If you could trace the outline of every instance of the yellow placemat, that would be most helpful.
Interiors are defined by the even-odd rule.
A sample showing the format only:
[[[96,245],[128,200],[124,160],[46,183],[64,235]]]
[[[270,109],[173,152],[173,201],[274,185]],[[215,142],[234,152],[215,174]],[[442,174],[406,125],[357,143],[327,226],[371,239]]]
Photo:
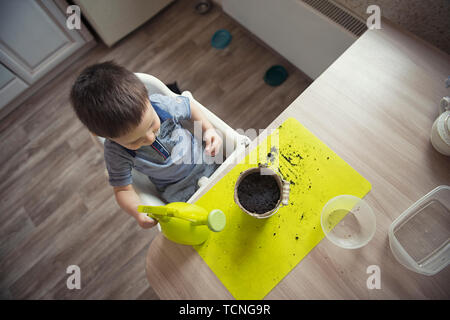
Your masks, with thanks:
[[[320,223],[320,214],[323,207],[329,199],[342,194],[349,194],[362,198],[371,190],[371,184],[296,120],[289,118],[253,150],[242,162],[238,164],[200,199],[195,203],[209,210],[217,208],[223,210],[227,218],[227,224],[224,230],[218,233],[211,233],[211,237],[202,245],[194,247],[211,269],[236,299],[263,299],[275,285],[289,273],[324,237]],[[268,219],[257,219],[249,216],[240,210],[233,200],[235,182],[242,171],[252,167],[257,167],[259,163],[266,163],[286,180],[291,182],[289,206],[281,207],[277,213]]]

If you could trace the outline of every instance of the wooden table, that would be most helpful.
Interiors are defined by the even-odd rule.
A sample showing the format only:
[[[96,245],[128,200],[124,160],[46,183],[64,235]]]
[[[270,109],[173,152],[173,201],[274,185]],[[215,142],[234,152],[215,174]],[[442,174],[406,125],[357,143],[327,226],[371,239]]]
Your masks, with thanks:
[[[391,252],[388,239],[388,229],[393,220],[416,201],[437,186],[450,183],[450,159],[435,151],[429,141],[430,131],[433,121],[438,117],[438,103],[442,97],[449,94],[444,81],[450,73],[450,57],[417,38],[398,29],[384,20],[382,30],[368,31],[361,37],[315,81],[282,113],[266,129],[276,128],[289,117],[294,117],[332,149],[372,184],[372,190],[365,198],[376,214],[377,222],[376,234],[370,243],[361,249],[347,250],[336,247],[325,238],[267,295],[265,299],[450,299],[450,267],[431,277],[420,275],[406,269],[396,261]],[[231,299],[231,295],[192,247],[178,245],[167,240],[160,234],[151,242],[146,263],[148,280],[161,299]],[[369,275],[366,268],[376,264],[381,270],[381,289],[368,289],[366,283]],[[213,183],[232,168],[228,167]],[[256,141],[252,141],[250,149],[256,147]]]

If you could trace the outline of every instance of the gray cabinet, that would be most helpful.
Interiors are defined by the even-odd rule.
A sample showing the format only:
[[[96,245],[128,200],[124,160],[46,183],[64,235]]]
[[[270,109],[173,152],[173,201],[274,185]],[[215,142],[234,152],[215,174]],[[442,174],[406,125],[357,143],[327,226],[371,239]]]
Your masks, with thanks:
[[[106,45],[111,46],[141,25],[157,14],[161,10],[174,0],[94,0],[73,0],[76,4],[80,6],[82,13]]]
[[[82,33],[78,30],[69,30],[66,25],[66,17],[65,9],[68,4],[62,1],[42,0],[0,0],[0,61],[1,65],[0,72],[0,108],[3,107],[42,78],[51,71],[66,61],[70,57],[85,47],[86,43],[93,40],[86,30]]]

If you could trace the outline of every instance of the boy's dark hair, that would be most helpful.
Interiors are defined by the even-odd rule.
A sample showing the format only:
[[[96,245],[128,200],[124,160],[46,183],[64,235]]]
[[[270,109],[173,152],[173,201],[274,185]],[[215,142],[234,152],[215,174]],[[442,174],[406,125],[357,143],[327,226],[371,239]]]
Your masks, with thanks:
[[[146,109],[146,105],[148,100],[148,94],[145,86],[134,74],[123,67],[118,65],[112,61],[108,61],[90,66],[83,70],[76,80],[72,87],[70,96],[72,105],[75,112],[82,123],[93,133],[102,137],[115,138],[125,134],[140,124],[143,115]]]

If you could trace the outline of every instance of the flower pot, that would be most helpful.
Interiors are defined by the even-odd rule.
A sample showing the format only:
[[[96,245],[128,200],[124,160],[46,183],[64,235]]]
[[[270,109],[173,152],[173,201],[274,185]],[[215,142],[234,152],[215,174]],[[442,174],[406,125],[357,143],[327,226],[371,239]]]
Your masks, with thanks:
[[[239,206],[242,211],[251,216],[259,219],[268,218],[276,213],[280,207],[288,205],[289,199],[290,183],[284,180],[273,170],[265,166],[261,165],[259,167],[246,170],[241,173],[236,182],[234,190],[234,201]]]

